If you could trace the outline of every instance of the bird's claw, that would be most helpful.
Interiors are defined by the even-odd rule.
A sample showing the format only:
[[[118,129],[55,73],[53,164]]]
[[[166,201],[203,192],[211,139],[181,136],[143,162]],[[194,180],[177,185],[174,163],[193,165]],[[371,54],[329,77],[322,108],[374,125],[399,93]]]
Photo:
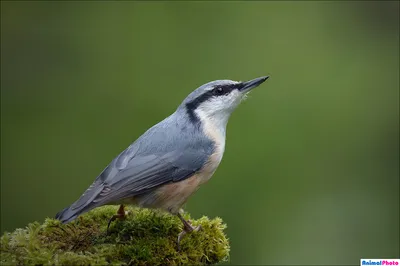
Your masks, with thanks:
[[[113,215],[109,220],[107,228],[106,234],[109,235],[109,228],[111,224],[111,223],[117,219],[121,220],[125,220],[127,215],[131,214],[130,213],[130,211],[125,211],[123,205],[121,205],[117,213],[118,214]]]
[[[186,222],[188,223],[184,225],[183,229],[179,234],[177,239],[177,243],[178,251],[182,250],[181,249],[180,244],[181,239],[187,234],[192,232],[196,232],[202,229],[201,225],[196,226],[194,227],[190,224],[190,220]]]

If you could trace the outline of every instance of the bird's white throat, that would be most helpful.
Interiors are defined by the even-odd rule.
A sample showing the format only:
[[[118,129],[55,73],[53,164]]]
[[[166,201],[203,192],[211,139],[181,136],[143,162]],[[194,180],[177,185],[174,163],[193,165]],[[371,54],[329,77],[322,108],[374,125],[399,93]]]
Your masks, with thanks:
[[[217,167],[222,159],[225,147],[226,131],[226,127],[230,114],[226,112],[220,112],[219,114],[215,114],[215,113],[211,115],[204,112],[203,108],[197,108],[196,113],[199,118],[201,122],[203,131],[214,143],[215,147],[214,154],[213,159],[214,157],[214,162],[212,162],[212,168],[213,172]]]

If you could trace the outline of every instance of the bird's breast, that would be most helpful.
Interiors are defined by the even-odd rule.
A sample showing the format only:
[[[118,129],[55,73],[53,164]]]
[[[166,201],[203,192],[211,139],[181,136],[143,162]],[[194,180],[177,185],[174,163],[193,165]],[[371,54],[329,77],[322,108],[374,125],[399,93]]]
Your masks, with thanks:
[[[214,173],[218,167],[222,159],[224,153],[225,147],[225,127],[220,127],[211,121],[207,121],[203,123],[203,130],[207,137],[211,139],[213,143],[214,147],[213,152],[203,167],[202,167],[199,172],[201,180],[200,184],[209,180]]]

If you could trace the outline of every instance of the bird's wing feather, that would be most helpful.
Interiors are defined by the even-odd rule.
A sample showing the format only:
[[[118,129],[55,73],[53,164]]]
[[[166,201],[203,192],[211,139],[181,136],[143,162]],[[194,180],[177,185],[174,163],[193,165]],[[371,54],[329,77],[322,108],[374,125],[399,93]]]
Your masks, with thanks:
[[[147,192],[148,190],[166,183],[180,181],[190,176],[201,168],[206,163],[207,155],[196,150],[189,149],[185,150],[176,150],[163,154],[154,154],[139,156],[135,156],[128,162],[124,168],[116,170],[115,166],[117,162],[111,163],[107,169],[105,169],[105,174],[109,173],[102,185],[103,187],[102,191],[93,199],[93,203],[100,204],[105,204],[109,202],[113,202]]]

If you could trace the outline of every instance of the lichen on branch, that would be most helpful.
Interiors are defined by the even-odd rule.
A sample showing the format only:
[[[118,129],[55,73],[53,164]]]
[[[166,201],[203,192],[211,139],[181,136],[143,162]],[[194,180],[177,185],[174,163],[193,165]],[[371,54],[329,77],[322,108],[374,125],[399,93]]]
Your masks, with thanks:
[[[215,264],[227,260],[229,255],[229,242],[223,230],[227,227],[220,218],[210,219],[206,217],[191,221],[194,226],[201,225],[202,230],[188,234],[181,240],[181,250],[178,251],[176,242],[178,234],[182,229],[182,224],[177,217],[155,210],[126,207],[131,213],[124,221],[116,221],[112,223],[108,235],[106,232],[108,220],[112,215],[116,213],[117,207],[113,206],[103,206],[79,217],[71,223],[63,224],[58,220],[47,218],[43,224],[36,222],[30,224],[24,229],[20,228],[11,233],[6,233],[1,237],[0,258],[1,265],[89,265],[194,265]],[[186,213],[184,217],[190,220],[190,215]]]

